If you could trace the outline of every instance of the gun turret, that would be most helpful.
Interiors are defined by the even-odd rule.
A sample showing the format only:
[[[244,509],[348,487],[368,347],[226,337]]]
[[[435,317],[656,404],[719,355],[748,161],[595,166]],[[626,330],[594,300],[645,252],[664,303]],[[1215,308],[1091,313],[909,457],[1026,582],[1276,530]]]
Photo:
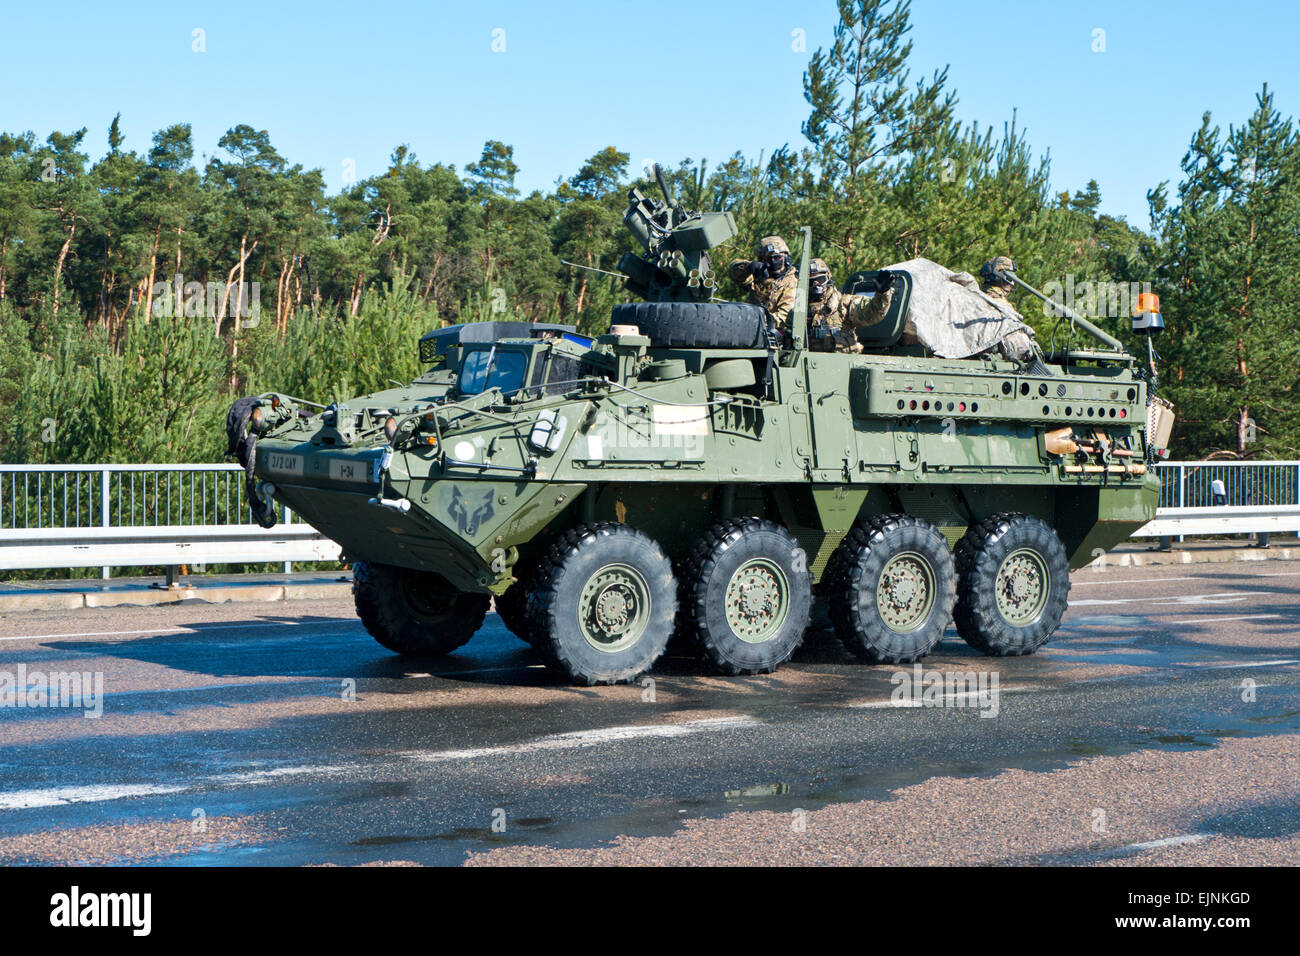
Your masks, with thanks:
[[[647,301],[707,301],[712,297],[717,285],[708,252],[737,235],[737,228],[731,212],[697,212],[685,210],[670,193],[660,166],[655,164],[654,173],[664,195],[664,202],[647,197],[634,187],[628,193],[628,207],[622,221],[644,249],[644,254],[624,253],[617,266],[626,275],[625,286],[630,292]]]

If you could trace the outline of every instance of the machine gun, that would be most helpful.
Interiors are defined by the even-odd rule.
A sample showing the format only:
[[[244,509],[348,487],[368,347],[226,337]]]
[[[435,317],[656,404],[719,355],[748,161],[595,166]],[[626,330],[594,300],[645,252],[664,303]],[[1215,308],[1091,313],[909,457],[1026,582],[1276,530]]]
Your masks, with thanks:
[[[1109,349],[1118,352],[1126,351],[1124,345],[1117,339],[1087,319],[1079,315],[1061,303],[1055,301],[1017,276],[1013,270],[993,270],[993,276],[1012,283],[1024,289],[1056,311],[1058,315],[1070,322],[1071,327],[1078,326],[1102,343]]]
[[[625,287],[635,295],[647,301],[708,301],[714,294],[717,284],[707,252],[737,235],[736,223],[730,212],[698,212],[685,210],[670,192],[659,164],[654,165],[654,174],[664,196],[663,202],[647,197],[634,187],[628,193],[628,207],[622,221],[644,249],[643,254],[623,253],[617,267],[626,276]]]

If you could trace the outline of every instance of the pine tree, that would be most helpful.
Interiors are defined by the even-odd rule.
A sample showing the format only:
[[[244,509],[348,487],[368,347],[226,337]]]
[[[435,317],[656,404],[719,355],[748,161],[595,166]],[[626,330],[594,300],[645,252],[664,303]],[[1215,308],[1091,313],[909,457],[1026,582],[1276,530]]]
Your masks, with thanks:
[[[1163,239],[1158,276],[1170,329],[1164,345],[1167,387],[1181,409],[1177,435],[1187,453],[1237,457],[1295,457],[1300,447],[1300,417],[1295,408],[1295,370],[1300,362],[1300,345],[1293,331],[1300,298],[1293,275],[1300,258],[1300,149],[1293,120],[1281,118],[1266,85],[1257,97],[1257,107],[1246,123],[1223,134],[1206,113],[1184,159],[1177,203],[1170,205],[1164,187],[1151,192],[1153,223]]]

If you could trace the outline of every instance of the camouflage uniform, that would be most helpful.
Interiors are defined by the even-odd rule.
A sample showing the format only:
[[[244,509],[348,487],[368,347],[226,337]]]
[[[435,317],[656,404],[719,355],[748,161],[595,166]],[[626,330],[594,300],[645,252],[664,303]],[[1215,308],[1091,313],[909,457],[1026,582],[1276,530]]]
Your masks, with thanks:
[[[1015,266],[1013,260],[1005,256],[998,256],[985,263],[980,272],[982,283],[982,290],[984,294],[1003,303],[1007,302],[1009,293],[1014,287],[1014,283],[997,278],[993,272],[1015,272]]]
[[[813,259],[810,264],[810,278],[825,274],[829,286],[825,294],[817,299],[815,291],[810,295],[809,322],[814,333],[811,337],[812,347],[821,350],[831,350],[854,353],[863,351],[856,335],[856,329],[876,324],[883,318],[893,301],[893,286],[873,296],[841,293],[830,281],[830,272],[822,259]],[[814,334],[819,327],[829,332],[829,336]]]
[[[984,264],[980,271],[982,282],[981,291],[998,305],[1014,311],[1009,302],[1008,296],[1015,283],[996,277],[995,272],[1015,272],[1015,265],[1012,259],[1006,256],[996,256]],[[1038,349],[1031,333],[1026,331],[1016,331],[1007,336],[992,349],[986,351],[995,351],[1007,358],[1019,361],[1028,361],[1038,356]]]
[[[785,267],[783,273],[778,277],[765,276],[756,278],[752,268],[753,260],[737,260],[730,263],[728,271],[732,280],[749,292],[749,301],[762,306],[772,315],[779,326],[784,327],[787,323],[795,303],[798,281],[798,271],[790,266],[788,247],[782,237],[768,236],[759,242],[757,261],[765,261],[772,255],[785,255]]]

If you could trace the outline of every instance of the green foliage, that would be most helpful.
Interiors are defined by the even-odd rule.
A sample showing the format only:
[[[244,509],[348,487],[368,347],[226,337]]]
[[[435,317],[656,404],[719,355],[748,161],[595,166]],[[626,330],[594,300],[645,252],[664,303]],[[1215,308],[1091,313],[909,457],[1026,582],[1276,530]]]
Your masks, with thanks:
[[[326,196],[322,173],[293,164],[278,152],[269,133],[241,123],[228,130],[200,171],[188,124],[160,129],[143,155],[130,150],[115,116],[104,139],[108,152],[92,164],[85,131],[0,135],[0,461],[212,461],[222,455],[221,418],[235,396],[273,389],[323,403],[416,375],[416,339],[441,323],[506,319],[570,322],[589,334],[605,330],[611,306],[628,299],[615,270],[632,241],[621,225],[629,185],[657,193],[648,170],[629,170],[629,154],[606,146],[548,192],[519,193],[513,146],[492,139],[462,172],[444,163],[423,164],[404,146],[395,147],[387,170]],[[811,58],[802,84],[809,107],[802,149],[785,144],[757,158],[687,159],[665,170],[670,187],[688,208],[730,210],[740,228],[735,242],[713,253],[724,296],[738,296],[721,267],[733,256],[749,256],[761,235],[785,234],[797,251],[799,225],[812,225],[817,251],[838,275],[922,256],[974,273],[993,254],[1011,255],[1028,281],[1154,282],[1164,297],[1170,332],[1160,344],[1168,360],[1162,386],[1180,406],[1176,454],[1296,455],[1300,440],[1291,382],[1300,347],[1289,323],[1296,312],[1300,181],[1294,123],[1278,116],[1266,89],[1251,120],[1224,135],[1207,120],[1192,142],[1174,198],[1164,184],[1151,191],[1152,235],[1101,213],[1098,185],[1052,194],[1048,160],[1035,154],[1013,115],[1000,131],[960,123],[946,68],[913,78],[908,0],[837,0],[840,23]],[[1032,298],[1012,298],[1047,343],[1056,323]],[[206,294],[178,309],[169,290],[178,276]],[[249,296],[261,305],[258,323],[234,313]],[[1125,336],[1125,315],[1098,321]]]
[[[1164,310],[1174,320],[1161,346],[1165,359],[1165,390],[1181,409],[1175,438],[1185,447],[1219,457],[1295,458],[1300,452],[1300,415],[1295,402],[1295,370],[1300,364],[1300,341],[1295,332],[1295,317],[1300,311],[1300,290],[1294,278],[1300,256],[1300,145],[1293,120],[1281,118],[1266,85],[1257,98],[1257,109],[1241,127],[1230,126],[1225,137],[1207,113],[1184,158],[1177,202],[1170,206],[1164,185],[1151,192],[1152,216],[1159,240],[1155,253]]]
[[[406,282],[364,297],[356,316],[302,309],[288,320],[283,336],[264,326],[243,334],[248,336],[247,392],[254,393],[272,390],[322,403],[392,387],[392,381],[409,381],[419,374],[417,342],[421,334],[439,326],[436,311],[422,303]]]

